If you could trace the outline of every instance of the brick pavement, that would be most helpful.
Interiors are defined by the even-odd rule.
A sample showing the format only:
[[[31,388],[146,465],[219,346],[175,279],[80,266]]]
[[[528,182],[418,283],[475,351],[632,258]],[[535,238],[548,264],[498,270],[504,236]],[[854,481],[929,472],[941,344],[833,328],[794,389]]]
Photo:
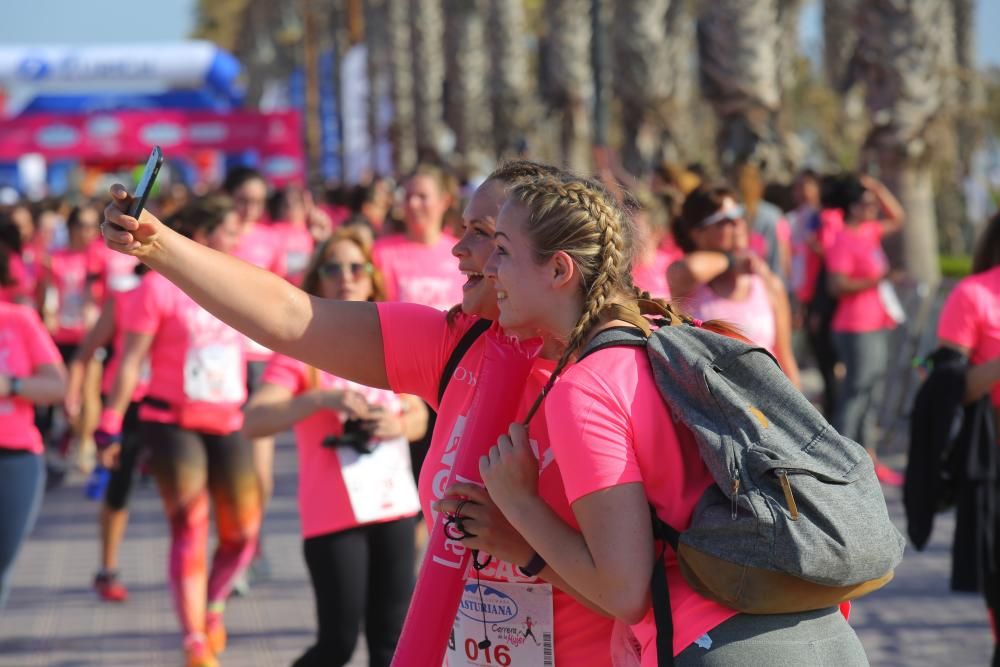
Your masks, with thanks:
[[[165,585],[165,526],[152,485],[137,489],[133,516],[122,554],[122,567],[132,594],[128,604],[117,606],[99,603],[89,587],[97,557],[96,504],[83,500],[79,478],[47,495],[39,522],[18,560],[14,574],[14,587],[7,609],[0,613],[0,667],[174,666],[182,664],[178,631]],[[882,667],[961,667],[988,664],[990,642],[985,613],[978,597],[952,594],[947,590],[950,538],[954,525],[950,516],[940,518],[932,543],[924,553],[910,551],[891,586],[857,603],[851,620],[867,648],[872,664]],[[223,660],[226,666],[268,667],[288,665],[312,639],[314,624],[311,596],[300,552],[294,496],[294,453],[287,442],[278,448],[276,496],[266,521],[267,550],[273,566],[273,580],[256,585],[248,598],[232,600],[226,615],[232,639]],[[899,492],[888,492],[893,515],[900,518]],[[361,640],[351,667],[365,665],[364,644]]]

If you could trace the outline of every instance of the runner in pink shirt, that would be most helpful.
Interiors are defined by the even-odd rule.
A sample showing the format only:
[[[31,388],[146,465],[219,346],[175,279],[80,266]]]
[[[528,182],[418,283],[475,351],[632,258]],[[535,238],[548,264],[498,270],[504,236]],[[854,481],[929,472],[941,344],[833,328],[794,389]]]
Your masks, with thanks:
[[[609,326],[633,326],[605,307],[632,305],[638,319],[637,291],[630,280],[631,237],[628,219],[606,191],[583,179],[541,177],[514,185],[497,221],[497,248],[485,271],[496,286],[501,324],[506,331],[566,341],[552,375],[537,399],[546,410],[547,430],[576,525],[570,523],[544,500],[538,476],[539,463],[530,444],[546,427],[526,415],[527,428],[519,420],[479,464],[490,496],[543,561],[579,593],[634,629],[644,667],[658,664],[655,639],[657,628],[650,609],[650,574],[658,564],[648,511],[651,503],[661,520],[687,526],[702,492],[713,482],[690,433],[673,419],[659,394],[648,359],[642,350],[612,348],[596,352],[574,365],[568,365],[593,333]],[[700,595],[682,578],[675,560],[666,561],[673,621],[673,652],[680,664],[806,664],[815,656],[813,644],[823,641],[830,664],[867,665],[861,645],[837,608],[785,616],[780,622],[738,613]]]
[[[4,508],[0,514],[0,611],[4,606],[9,589],[9,578],[13,562],[23,541],[32,529],[41,501],[45,480],[45,468],[41,435],[34,423],[34,406],[52,404],[61,400],[65,387],[65,370],[56,347],[34,310],[24,305],[0,302],[0,507]]]
[[[99,524],[101,566],[94,579],[94,587],[102,601],[123,602],[128,598],[128,590],[119,579],[118,556],[128,522],[128,504],[142,447],[138,431],[138,410],[148,388],[149,376],[148,363],[144,363],[123,420],[120,441],[109,442],[111,436],[99,427],[94,438],[102,452],[99,457],[100,464],[111,470],[100,511]],[[121,363],[124,347],[126,316],[135,306],[131,303],[138,294],[138,281],[148,268],[139,264],[132,267],[135,284],[130,290],[111,290],[102,307],[101,315],[82,341],[69,365],[69,378],[64,407],[70,418],[76,418],[81,409],[86,370],[98,348],[109,347],[111,359],[105,364],[101,384],[102,398],[111,394]],[[129,283],[121,276],[114,284],[120,288]]]
[[[133,254],[193,294],[203,306],[279,351],[337,376],[374,387],[415,394],[441,410],[432,439],[430,461],[419,483],[421,504],[430,512],[432,502],[444,496],[441,480],[450,462],[444,452],[453,436],[460,434],[473,381],[482,359],[484,341],[477,340],[461,360],[439,405],[436,397],[444,366],[460,339],[480,317],[496,318],[496,294],[483,276],[485,262],[494,249],[494,222],[509,182],[559,170],[526,162],[516,162],[503,166],[476,191],[464,214],[465,233],[453,250],[465,278],[461,306],[448,313],[417,305],[331,301],[309,296],[272,275],[183,240],[147,214],[140,223],[121,212],[129,197],[123,187],[112,188],[116,203],[106,209],[107,219],[132,231],[118,232],[106,225],[105,239],[112,248]],[[532,588],[524,594],[545,611],[545,596],[551,584],[551,607],[543,622],[553,629],[551,642],[557,664],[603,667],[611,663],[611,618],[578,601],[551,568],[533,568],[533,551],[485,496],[467,506],[481,535],[481,548],[499,560],[481,573],[508,585]],[[543,432],[538,447],[546,465],[543,484],[562,516],[569,516],[568,503],[555,492],[561,481]],[[538,364],[526,397],[530,401],[551,370],[552,362],[541,360]],[[460,633],[482,632],[480,619],[466,619]],[[469,665],[468,657],[453,652],[451,667]],[[542,617],[531,612],[535,635],[541,636]],[[528,654],[526,664],[541,664],[538,654]],[[472,620],[480,622],[475,632],[467,627]],[[516,568],[527,568],[535,573],[529,577]]]
[[[315,205],[308,190],[294,186],[288,186],[271,195],[268,202],[269,214],[273,233],[283,244],[282,272],[289,281],[296,285],[301,284],[315,245],[314,238],[310,231],[310,219],[320,216],[326,217],[325,213]],[[328,220],[326,226],[332,225]]]
[[[845,366],[846,374],[838,390],[837,403],[832,422],[840,433],[866,446],[876,465],[876,473],[883,483],[894,486],[902,485],[902,475],[879,462],[874,441],[868,434],[868,422],[878,411],[890,354],[890,334],[897,324],[886,303],[886,292],[893,289],[888,280],[890,266],[881,244],[882,236],[900,231],[904,221],[904,213],[900,204],[884,185],[872,178],[847,175],[839,178],[832,199],[843,212],[844,227],[826,251],[829,289],[839,301],[832,324],[833,339],[839,359]]]
[[[159,273],[150,273],[142,282],[123,319],[125,335],[120,368],[102,414],[101,425],[108,434],[121,434],[123,414],[138,382],[144,357],[149,357],[151,373],[149,388],[139,413],[141,441],[149,448],[151,463],[171,530],[169,577],[190,666],[211,667],[218,664],[214,656],[225,648],[226,636],[222,620],[225,601],[233,583],[253,558],[261,517],[261,497],[251,447],[239,434],[243,423],[242,406],[246,398],[244,345],[240,334],[210,314]],[[218,196],[193,201],[170,218],[171,226],[203,247],[229,253],[239,240],[239,223],[227,197]],[[218,541],[210,572],[206,566],[210,500],[215,510]]]
[[[421,438],[428,425],[426,407],[416,398],[358,384],[316,369],[290,357],[276,354],[265,371],[260,389],[252,396],[246,410],[245,433],[252,435],[270,435],[294,427],[299,458],[299,505],[305,558],[314,590],[318,629],[315,643],[293,663],[299,667],[348,664],[364,624],[370,664],[386,665],[391,661],[411,597],[415,557],[414,525],[419,503],[411,469],[408,441]],[[371,264],[370,247],[358,233],[342,227],[320,246],[305,275],[303,290],[321,297],[349,301],[380,301],[380,281]]]
[[[792,349],[791,313],[787,294],[783,283],[749,247],[749,230],[742,207],[737,204],[734,192],[724,185],[701,185],[688,195],[683,205],[681,217],[673,224],[673,232],[678,244],[687,254],[669,267],[668,274],[673,298],[680,300],[694,317],[704,320],[722,319],[735,325],[752,341],[772,352],[793,384],[799,385],[799,368]]]
[[[674,242],[668,228],[668,214],[664,207],[649,193],[639,193],[633,202],[628,202],[637,235],[636,241],[637,253],[632,272],[634,284],[655,298],[669,300],[671,296],[667,275],[667,268],[675,261],[681,258],[683,254]]]
[[[437,166],[423,165],[417,168],[407,181],[404,208],[405,233],[383,237],[376,242],[373,252],[375,263],[384,276],[388,300],[424,304],[444,311],[461,300],[463,280],[455,270],[455,260],[450,251],[457,240],[443,229],[445,214],[454,203],[447,189],[446,174]]]

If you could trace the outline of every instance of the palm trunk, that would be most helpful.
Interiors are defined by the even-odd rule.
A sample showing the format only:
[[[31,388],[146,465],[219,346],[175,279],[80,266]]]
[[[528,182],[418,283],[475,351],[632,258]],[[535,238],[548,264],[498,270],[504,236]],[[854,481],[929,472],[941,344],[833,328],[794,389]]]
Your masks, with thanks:
[[[488,23],[491,88],[490,92],[493,121],[493,138],[495,153],[499,156],[513,154],[525,139],[529,117],[533,115],[531,107],[532,98],[528,65],[528,54],[525,40],[526,30],[523,3],[518,1],[507,2],[492,0],[488,4]]]
[[[388,0],[365,0],[363,8],[368,84],[367,126],[370,137],[372,170],[378,174],[390,166],[383,164],[379,152],[387,139],[387,129],[382,113],[385,99],[391,99],[390,40],[389,31]]]
[[[444,60],[442,49],[442,42],[444,35],[442,8],[439,0],[410,0],[410,14],[412,41],[412,52],[408,55],[412,70],[414,115],[418,153],[422,155],[437,155],[440,150],[443,114]]]
[[[447,14],[446,33],[447,55],[446,59],[447,89],[445,118],[455,135],[455,151],[463,163],[481,171],[490,167],[486,165],[490,152],[487,148],[491,117],[486,88],[487,76],[487,63],[484,6],[484,0],[446,0],[445,6]]]
[[[922,282],[934,283],[939,279],[937,230],[931,162],[934,137],[953,95],[949,82],[955,59],[953,17],[950,4],[934,0],[867,0],[859,8],[860,35],[855,59],[861,81],[865,84],[866,100],[872,126],[865,143],[864,154],[879,171],[879,175],[900,200],[907,215],[907,221],[900,239],[890,239],[886,245],[891,261]]]
[[[546,38],[546,83],[544,90],[549,105],[560,118],[560,150],[562,163],[577,171],[588,171],[590,166],[591,117],[589,104],[593,96],[593,77],[590,62],[591,17],[590,12],[590,0],[546,0],[545,7],[548,31]]]
[[[393,114],[391,134],[393,146],[393,162],[397,173],[405,173],[413,169],[416,163],[417,155],[416,150],[417,144],[414,122],[414,101],[412,63],[413,59],[410,23],[411,18],[409,0],[387,0],[387,37],[389,41],[388,56],[391,79],[391,94]]]
[[[720,124],[716,141],[720,166],[733,180],[743,165],[754,165],[767,179],[788,177],[788,163],[779,123],[783,85],[780,78],[781,18],[778,0],[715,0],[703,4],[698,21],[698,46],[701,84],[703,93],[714,109]]]

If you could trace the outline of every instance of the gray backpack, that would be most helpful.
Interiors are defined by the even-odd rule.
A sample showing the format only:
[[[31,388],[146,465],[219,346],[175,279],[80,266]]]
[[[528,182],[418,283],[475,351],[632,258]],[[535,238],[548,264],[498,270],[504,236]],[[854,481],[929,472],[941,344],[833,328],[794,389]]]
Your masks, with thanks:
[[[608,347],[632,346],[645,347],[661,394],[673,418],[693,432],[701,456],[716,482],[701,497],[688,528],[680,533],[654,516],[654,533],[673,547],[685,579],[697,592],[728,607],[750,614],[792,613],[829,607],[874,591],[888,583],[902,558],[905,540],[891,522],[872,461],[862,446],[840,435],[786,378],[773,356],[764,349],[693,325],[666,325],[647,335],[634,328],[610,328],[596,335],[580,358]],[[658,563],[653,575],[652,590],[660,664],[672,664],[672,624],[664,568]]]

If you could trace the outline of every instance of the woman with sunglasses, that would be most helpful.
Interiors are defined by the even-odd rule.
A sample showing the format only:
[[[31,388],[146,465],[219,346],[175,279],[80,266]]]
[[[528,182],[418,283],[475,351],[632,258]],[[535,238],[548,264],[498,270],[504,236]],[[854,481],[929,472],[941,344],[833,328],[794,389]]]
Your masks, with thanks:
[[[417,484],[423,513],[434,517],[432,503],[444,499],[454,448],[459,445],[486,346],[481,335],[461,357],[439,401],[444,369],[457,345],[481,319],[494,320],[498,315],[497,294],[482,272],[495,247],[495,220],[511,184],[560,170],[522,160],[502,165],[476,190],[463,214],[464,233],[451,251],[458,260],[458,274],[465,276],[461,305],[448,313],[415,304],[334,301],[307,294],[275,276],[181,239],[145,211],[140,222],[124,214],[130,197],[122,186],[112,187],[113,204],[106,209],[107,220],[131,231],[121,232],[105,224],[105,240],[111,248],[137,256],[220,317],[278,351],[339,377],[377,388],[417,395],[439,412],[426,463]],[[590,603],[584,602],[544,563],[535,558],[534,551],[510,525],[484,492],[465,503],[465,524],[492,561],[478,574],[470,568],[465,574],[467,590],[486,586],[506,589],[509,594],[539,598],[543,614],[531,613],[534,634],[542,640],[542,646],[525,646],[526,656],[510,664],[543,664],[548,650],[558,664],[601,667],[611,664],[612,618]],[[559,467],[552,458],[544,427],[534,440],[544,464],[537,476],[538,495],[560,515],[572,520]],[[482,617],[460,615],[454,627],[456,640],[448,655],[450,667],[477,664],[467,652],[474,652],[483,636]],[[537,359],[526,386],[518,412],[525,415],[555,365],[550,359]],[[502,644],[494,632],[493,651]],[[469,604],[478,605],[478,595]]]
[[[419,503],[410,465],[408,441],[422,437],[427,425],[427,410],[419,399],[357,384],[318,370],[288,356],[276,354],[263,374],[262,384],[247,405],[244,432],[251,437],[270,435],[294,427],[299,458],[299,501],[304,555],[313,586],[317,615],[316,643],[293,663],[297,667],[345,665],[350,661],[362,623],[365,629],[370,665],[389,665],[403,624],[412,589],[415,555],[414,525]],[[322,298],[375,303],[383,299],[381,278],[372,266],[369,247],[357,232],[341,228],[319,247],[304,275],[303,290]]]
[[[749,248],[750,235],[743,208],[737,204],[735,193],[724,185],[701,185],[685,198],[680,219],[674,222],[673,231],[678,245],[685,253],[684,258],[671,265],[667,271],[672,298],[682,300],[693,317],[703,320],[722,320],[734,324],[753,342],[771,351],[793,383],[799,385],[799,369],[791,347],[791,316],[788,297],[783,284]]]

